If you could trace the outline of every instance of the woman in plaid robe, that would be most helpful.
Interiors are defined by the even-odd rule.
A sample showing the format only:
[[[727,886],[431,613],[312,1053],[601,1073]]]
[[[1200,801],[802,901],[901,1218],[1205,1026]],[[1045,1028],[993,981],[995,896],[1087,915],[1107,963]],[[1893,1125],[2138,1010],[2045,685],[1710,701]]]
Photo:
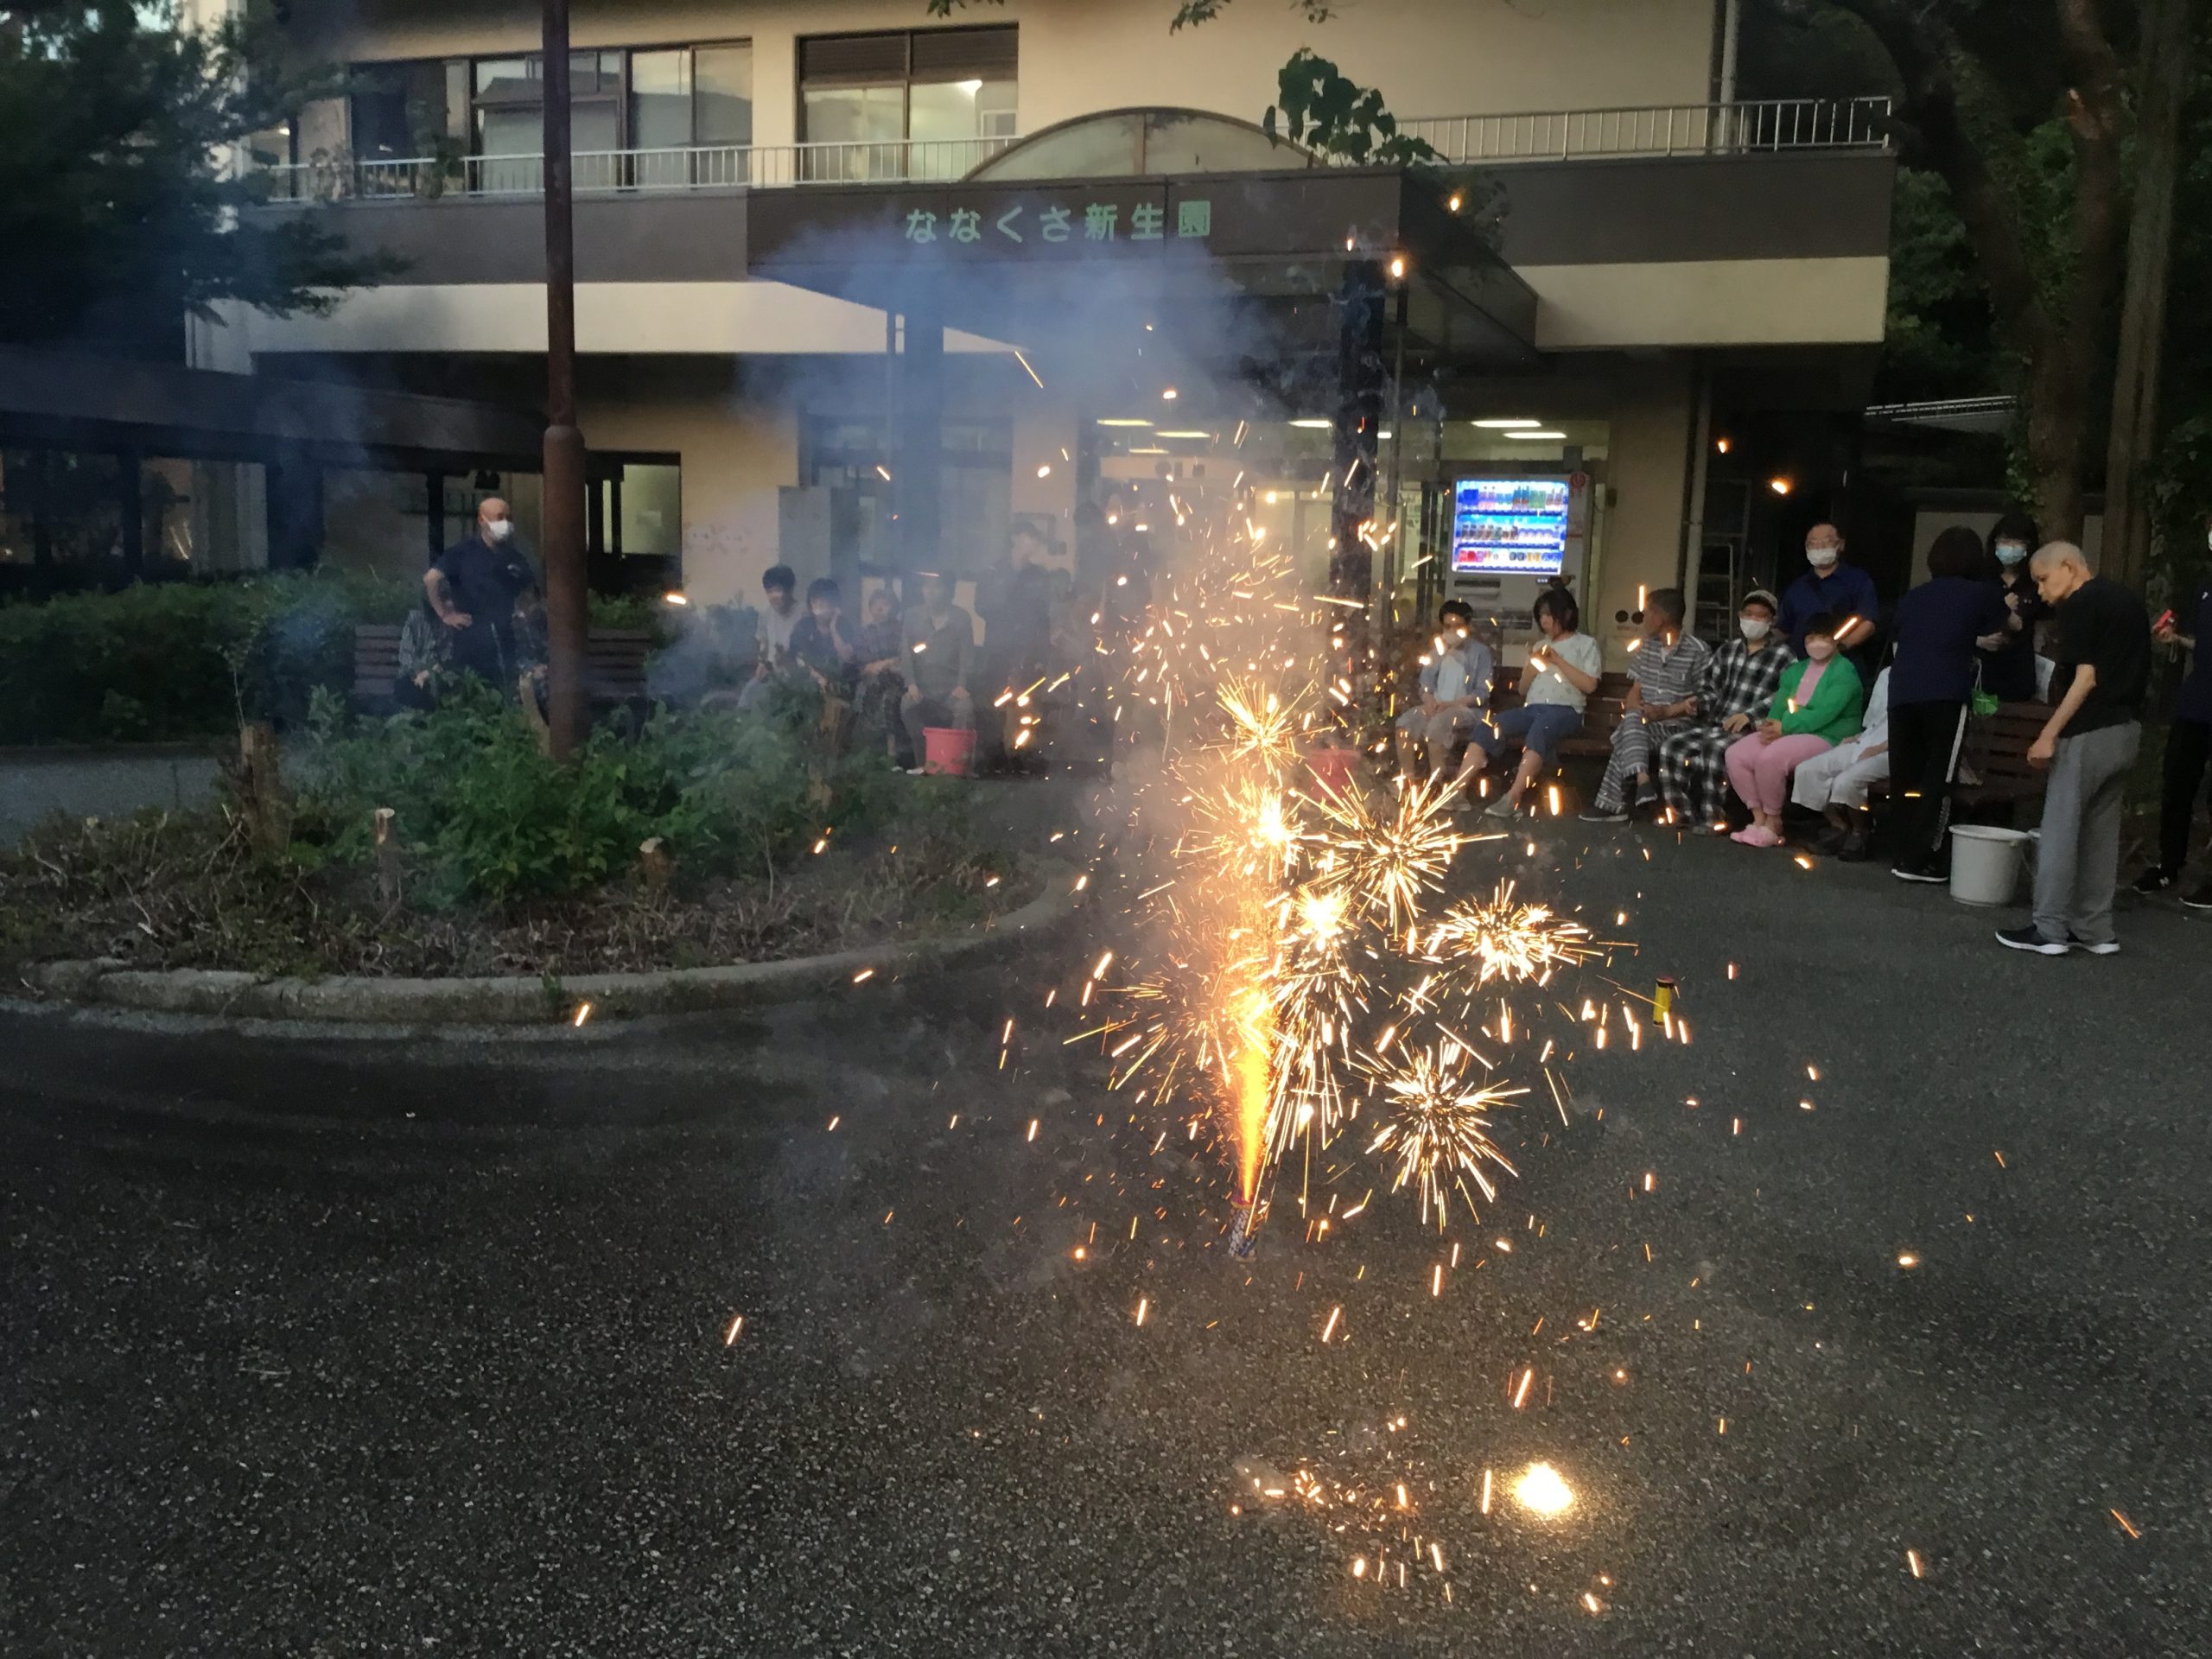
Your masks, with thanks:
[[[1724,759],[1728,746],[1769,709],[1783,673],[1796,658],[1786,641],[1772,631],[1778,606],[1765,590],[1752,590],[1739,607],[1739,637],[1711,655],[1699,689],[1694,726],[1663,739],[1658,748],[1658,774],[1662,799],[1676,822],[1706,829],[1723,822],[1729,784]]]

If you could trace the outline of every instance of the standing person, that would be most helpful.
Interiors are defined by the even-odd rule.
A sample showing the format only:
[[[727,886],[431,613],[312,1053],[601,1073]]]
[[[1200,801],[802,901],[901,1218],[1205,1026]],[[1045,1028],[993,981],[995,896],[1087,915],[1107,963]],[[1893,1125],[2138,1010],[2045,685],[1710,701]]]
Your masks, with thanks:
[[[2040,548],[2031,563],[2039,593],[2054,611],[2056,669],[2049,688],[2057,703],[2026,756],[2031,765],[2049,769],[2036,868],[2033,919],[2029,925],[1998,931],[1997,940],[2009,948],[2059,957],[2077,947],[2100,956],[2118,951],[2111,918],[2126,779],[2140,746],[2140,710],[2149,681],[2151,630],[2143,603],[2119,582],[2093,575],[2079,547],[2057,541]]]
[[[2000,518],[1989,536],[1989,554],[1994,564],[2005,613],[2000,626],[1976,642],[1980,654],[1983,690],[2002,701],[2024,702],[2037,698],[2036,630],[2050,613],[2037,594],[2028,565],[2029,556],[2040,543],[2035,522],[2024,514],[2014,512]]]
[[[2138,893],[2155,895],[2177,885],[2184,869],[2197,798],[2212,752],[2212,572],[2199,581],[2193,600],[2183,613],[2191,626],[2189,633],[2178,632],[2171,613],[2161,617],[2153,636],[2163,645],[2190,651],[2192,658],[2167,736],[2164,759],[2158,861],[2140,874],[2133,885]],[[2182,901],[2191,909],[2212,909],[2212,878],[2209,878]]]
[[[450,632],[451,665],[458,671],[471,672],[502,689],[512,683],[514,658],[512,620],[518,596],[537,584],[534,572],[512,540],[513,526],[505,501],[491,496],[480,503],[472,532],[443,552],[424,574],[423,585],[433,611]]]
[[[1756,588],[1745,596],[1738,608],[1738,635],[1713,654],[1698,691],[1698,709],[1692,724],[1662,741],[1657,755],[1662,799],[1676,821],[1700,831],[1725,831],[1728,782],[1724,755],[1730,744],[1751,727],[1772,702],[1784,671],[1798,658],[1774,628],[1778,605],[1771,593]]]
[[[924,771],[926,752],[925,730],[930,724],[973,731],[976,719],[969,684],[976,652],[973,620],[967,610],[953,602],[951,582],[940,573],[925,573],[921,579],[922,603],[906,618],[905,653],[908,683],[899,707],[913,761],[909,771],[918,774]]]
[[[1784,591],[1777,620],[1795,654],[1803,656],[1808,621],[1815,615],[1826,614],[1834,620],[1840,645],[1855,659],[1871,659],[1878,631],[1879,601],[1872,580],[1864,569],[1844,560],[1845,538],[1835,525],[1823,522],[1812,527],[1805,539],[1805,555],[1809,569]]]
[[[868,594],[864,608],[865,623],[855,643],[860,660],[860,677],[855,707],[859,716],[876,730],[894,761],[903,727],[895,712],[906,685],[902,671],[903,632],[890,586],[885,582]]]
[[[1938,534],[1929,553],[1930,577],[1903,596],[1896,617],[1897,654],[1888,692],[1891,787],[1897,855],[1891,873],[1900,880],[1927,883],[1948,881],[1947,838],[1952,782],[1965,736],[1968,703],[1974,693],[1978,667],[1977,641],[2001,630],[2009,613],[1996,583],[1984,579],[1986,556],[1980,537],[1964,525],[1952,525]]]
[[[1404,709],[1396,721],[1396,743],[1402,779],[1410,781],[1417,776],[1419,751],[1425,747],[1427,774],[1433,780],[1446,774],[1459,742],[1472,730],[1481,709],[1490,702],[1494,662],[1488,646],[1475,636],[1472,608],[1463,601],[1446,600],[1439,610],[1440,633],[1419,671],[1420,704]]]
[[[1867,698],[1859,734],[1799,763],[1791,782],[1791,802],[1825,817],[1831,828],[1815,839],[1811,850],[1847,861],[1864,861],[1870,855],[1870,815],[1866,804],[1869,785],[1889,778],[1888,693],[1891,671],[1885,667],[1878,677]]]
[[[1798,765],[1859,733],[1865,691],[1854,664],[1841,654],[1837,637],[1843,625],[1822,613],[1804,622],[1807,659],[1787,670],[1764,719],[1726,750],[1726,766],[1737,794],[1752,808],[1754,822],[1730,839],[1757,849],[1780,846],[1790,775]]]
[[[1567,588],[1552,587],[1537,595],[1533,616],[1544,641],[1531,650],[1522,677],[1523,702],[1471,728],[1467,753],[1456,782],[1463,789],[1515,738],[1524,749],[1519,766],[1505,791],[1488,808],[1488,817],[1508,817],[1516,810],[1522,794],[1542,766],[1557,760],[1559,745],[1580,728],[1588,695],[1595,690],[1602,672],[1602,649],[1596,639],[1578,632],[1579,606]]]
[[[1631,684],[1611,740],[1611,753],[1592,807],[1580,816],[1587,821],[1626,822],[1632,781],[1635,809],[1643,812],[1658,805],[1660,795],[1653,773],[1654,750],[1667,737],[1684,730],[1699,709],[1699,693],[1712,657],[1711,647],[1684,630],[1686,602],[1681,589],[1662,588],[1647,595],[1643,618],[1643,639],[1631,660]]]

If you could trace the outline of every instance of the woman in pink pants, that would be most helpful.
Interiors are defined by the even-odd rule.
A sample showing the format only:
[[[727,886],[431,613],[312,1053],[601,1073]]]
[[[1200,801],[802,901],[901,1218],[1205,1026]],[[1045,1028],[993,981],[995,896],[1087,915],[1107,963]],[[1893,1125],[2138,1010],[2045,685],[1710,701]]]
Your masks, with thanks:
[[[1766,720],[1726,750],[1726,766],[1732,786],[1753,812],[1753,823],[1732,836],[1735,842],[1757,848],[1780,845],[1783,810],[1788,802],[1790,775],[1800,763],[1859,732],[1865,692],[1855,666],[1838,653],[1834,619],[1824,613],[1810,618],[1805,626],[1806,658],[1786,670]]]

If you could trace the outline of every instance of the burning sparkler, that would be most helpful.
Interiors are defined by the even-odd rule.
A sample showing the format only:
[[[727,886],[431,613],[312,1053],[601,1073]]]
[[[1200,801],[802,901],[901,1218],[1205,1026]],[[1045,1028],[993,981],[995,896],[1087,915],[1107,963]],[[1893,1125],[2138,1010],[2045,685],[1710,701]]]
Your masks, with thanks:
[[[1370,1154],[1386,1154],[1397,1163],[1394,1190],[1412,1186],[1418,1192],[1423,1223],[1433,1213],[1440,1231],[1445,1224],[1451,1192],[1457,1192],[1471,1214],[1478,1211],[1470,1182],[1487,1203],[1497,1195],[1484,1166],[1489,1163],[1514,1174],[1513,1166],[1490,1136],[1491,1114],[1526,1092],[1470,1083],[1465,1070],[1468,1052],[1447,1037],[1434,1048],[1409,1051],[1396,1071],[1382,1077],[1382,1091],[1394,1113],[1367,1147]]]

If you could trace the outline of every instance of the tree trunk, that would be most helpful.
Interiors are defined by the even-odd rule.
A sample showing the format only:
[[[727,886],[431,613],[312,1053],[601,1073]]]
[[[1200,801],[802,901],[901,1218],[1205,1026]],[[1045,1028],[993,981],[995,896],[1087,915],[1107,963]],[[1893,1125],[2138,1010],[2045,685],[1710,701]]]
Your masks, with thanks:
[[[2101,572],[2139,588],[2148,568],[2152,529],[2137,467],[2155,448],[2182,113],[2191,80],[2192,19],[2190,0],[2146,0],[2140,49],[2136,181],[2129,239],[2107,456]]]

